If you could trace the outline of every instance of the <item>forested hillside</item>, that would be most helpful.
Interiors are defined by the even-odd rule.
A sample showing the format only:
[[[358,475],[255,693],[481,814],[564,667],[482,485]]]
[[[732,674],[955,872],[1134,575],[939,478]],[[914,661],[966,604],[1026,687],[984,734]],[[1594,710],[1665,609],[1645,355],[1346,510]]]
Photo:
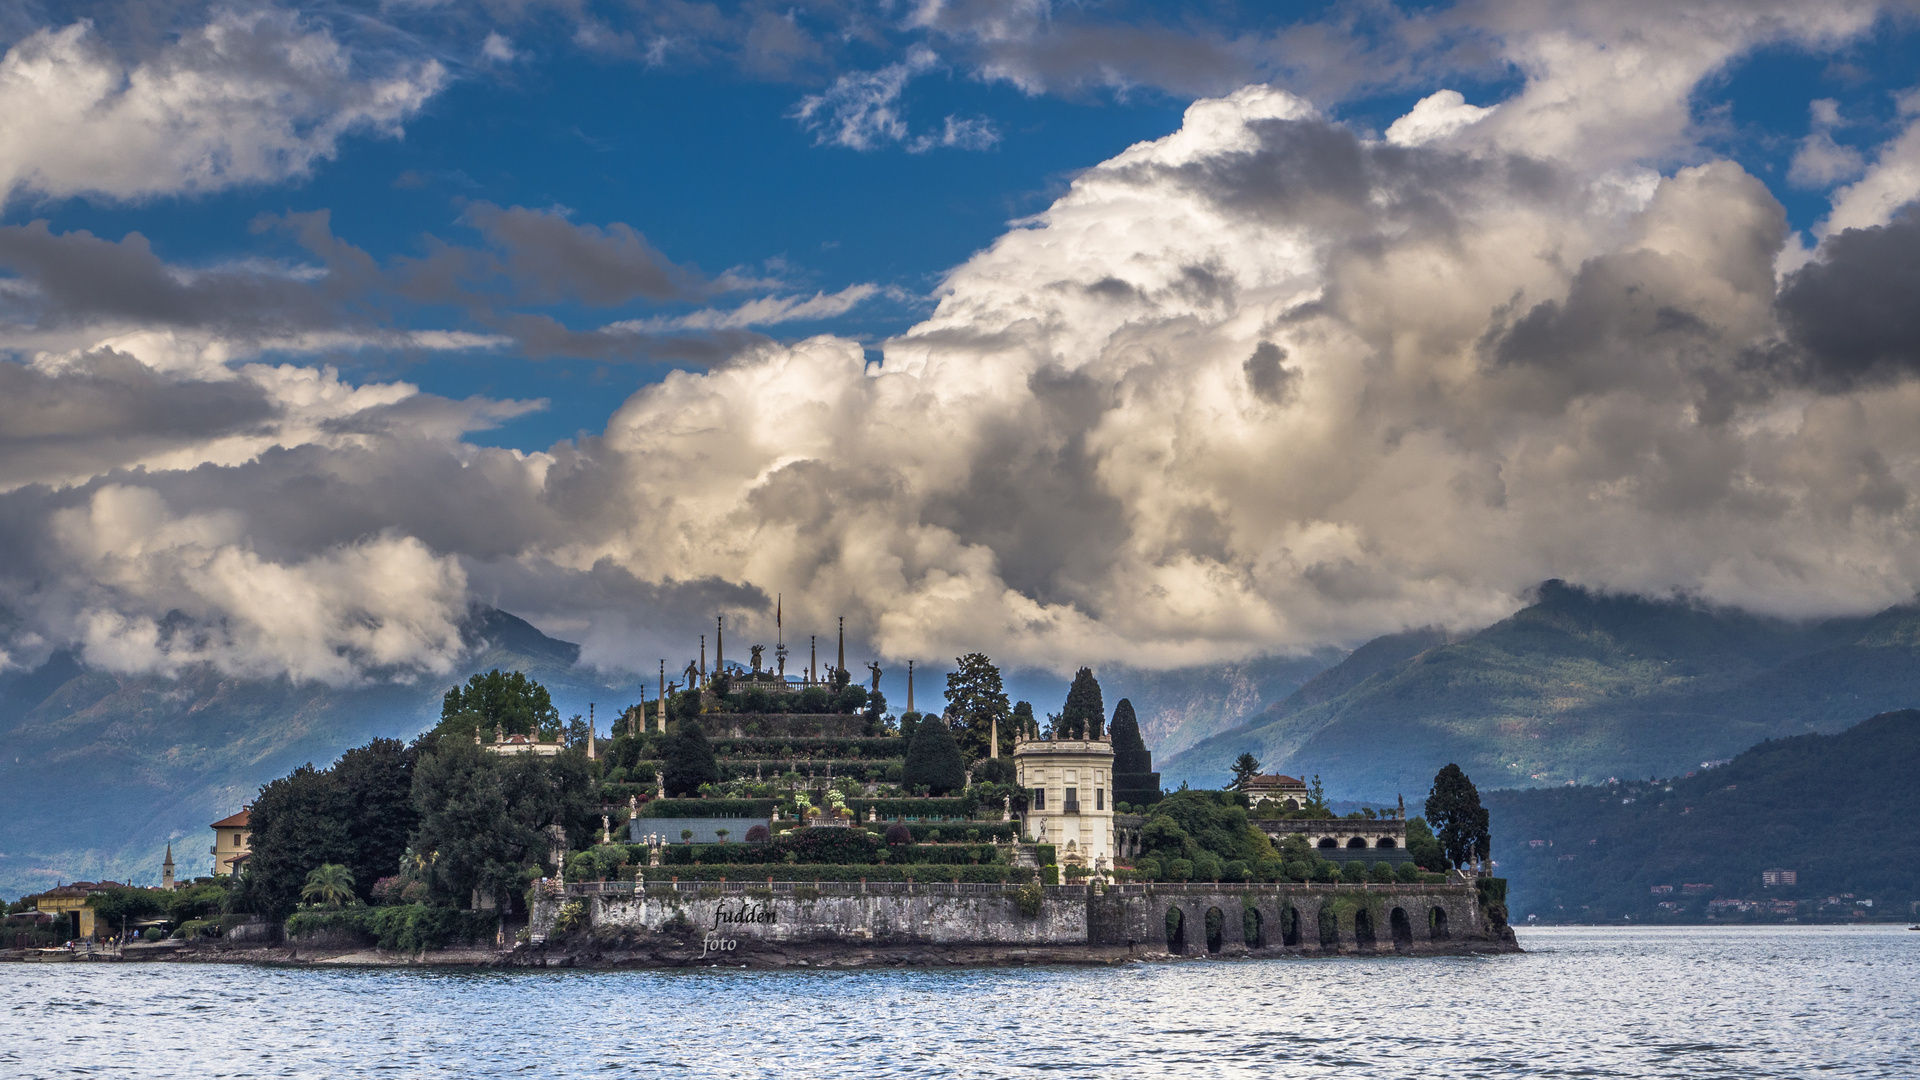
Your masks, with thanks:
[[[1269,771],[1322,776],[1330,793],[1343,797],[1386,799],[1421,792],[1437,764],[1459,762],[1483,787],[1588,785],[1613,776],[1673,775],[1772,738],[1841,728],[1863,716],[1920,704],[1920,609],[1903,605],[1870,617],[1795,624],[1687,602],[1604,595],[1549,581],[1530,606],[1485,630],[1450,641],[1433,634],[1396,635],[1368,645],[1253,721],[1159,763],[1167,782],[1217,785],[1238,753],[1252,751]]]
[[[85,668],[64,652],[6,684],[0,695],[0,728],[7,750],[0,762],[0,894],[44,888],[56,877],[157,879],[163,846],[172,840],[182,875],[206,873],[210,867],[208,823],[237,810],[267,781],[307,761],[323,764],[375,736],[410,738],[438,718],[442,693],[469,673],[497,668],[524,671],[548,684],[565,713],[584,711],[587,700],[627,705],[635,688],[594,685],[594,672],[576,666],[578,647],[547,637],[514,615],[479,608],[464,629],[473,651],[460,672],[441,681],[342,689],[319,684],[229,677],[207,668],[190,669],[177,677],[125,676]]]
[[[1920,811],[1920,710],[1884,713],[1836,735],[1807,735],[1764,742],[1720,766],[1670,780],[1627,780],[1594,786],[1486,793],[1499,872],[1510,881],[1510,906],[1517,919],[1534,913],[1544,920],[1698,919],[1716,897],[1808,901],[1794,916],[1851,918],[1853,909],[1904,916],[1920,893],[1920,836],[1913,824]],[[1764,887],[1761,872],[1779,867],[1797,872],[1798,885]],[[1854,894],[1845,904],[1828,908],[1826,897]],[[1872,908],[1856,908],[1858,900],[1873,900]]]

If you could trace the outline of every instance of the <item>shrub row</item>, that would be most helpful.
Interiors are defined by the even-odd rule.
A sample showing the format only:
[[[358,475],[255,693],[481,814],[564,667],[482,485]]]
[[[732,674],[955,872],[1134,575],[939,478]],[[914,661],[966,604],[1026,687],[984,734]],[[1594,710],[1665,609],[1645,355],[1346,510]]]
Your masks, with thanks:
[[[1018,822],[983,821],[930,822],[905,823],[915,843],[944,842],[976,842],[967,836],[969,832],[977,833],[977,842],[1003,841],[1012,842],[1018,839]],[[891,822],[864,822],[868,830],[884,834]]]
[[[905,759],[907,740],[897,737],[813,737],[749,736],[716,738],[711,741],[716,757],[750,757],[774,760],[788,760],[798,758],[866,759]]]
[[[1008,849],[984,843],[945,845],[909,844],[896,846],[847,844],[837,853],[825,845],[807,845],[808,864],[875,864],[884,850],[887,864],[965,865],[990,863],[1006,857]],[[750,845],[746,844],[670,845],[662,851],[662,864],[668,866],[690,866],[696,862],[741,865],[775,865],[784,863],[790,852],[801,862],[802,845],[783,842],[784,836],[771,843]],[[645,847],[637,847],[630,856],[629,862],[645,862]],[[822,830],[830,832],[847,832],[843,830]]]
[[[284,931],[292,938],[329,930],[344,929],[366,935],[383,949],[413,952],[459,943],[491,939],[499,925],[496,913],[467,911],[417,904],[378,907],[358,907],[332,911],[302,911],[289,916]]]
[[[1033,869],[998,865],[983,865],[805,864],[764,865],[760,864],[707,865],[652,869],[647,872],[650,881],[662,882],[673,876],[683,881],[716,881],[724,878],[730,881],[763,882],[770,878],[777,881],[855,882],[863,879],[876,882],[897,881],[984,883],[1023,883],[1035,879]]]

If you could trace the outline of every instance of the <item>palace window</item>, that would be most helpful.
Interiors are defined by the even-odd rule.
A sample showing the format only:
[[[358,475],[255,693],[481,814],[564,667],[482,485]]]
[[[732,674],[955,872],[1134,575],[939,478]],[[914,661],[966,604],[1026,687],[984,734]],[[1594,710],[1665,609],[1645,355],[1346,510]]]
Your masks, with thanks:
[[[1078,792],[1078,787],[1065,787],[1064,794],[1063,810],[1067,813],[1079,813]]]
[[[1044,811],[1046,807],[1046,790],[1043,786],[1030,789],[1031,809],[1037,811]]]
[[[1096,800],[1096,810],[1101,811],[1105,809],[1104,800],[1104,788],[1095,788]]]

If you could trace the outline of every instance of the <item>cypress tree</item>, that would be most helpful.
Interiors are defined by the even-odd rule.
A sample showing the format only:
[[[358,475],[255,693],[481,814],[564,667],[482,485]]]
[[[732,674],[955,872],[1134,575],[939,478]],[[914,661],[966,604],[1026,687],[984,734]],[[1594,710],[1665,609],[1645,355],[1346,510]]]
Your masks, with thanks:
[[[1161,795],[1159,774],[1152,771],[1151,755],[1141,737],[1135,712],[1130,700],[1122,698],[1116,705],[1110,727],[1115,754],[1114,769],[1114,800],[1142,806],[1159,801]]]
[[[1465,867],[1476,859],[1485,859],[1490,851],[1489,815],[1482,805],[1475,785],[1457,764],[1448,763],[1436,776],[1425,806],[1425,819],[1433,829],[1447,858],[1456,866]]]
[[[1104,709],[1100,687],[1090,668],[1082,667],[1076,674],[1071,685],[1059,720],[1055,727],[1058,737],[1078,739],[1097,738],[1100,734]]]
[[[695,796],[701,783],[718,783],[719,773],[712,747],[698,721],[689,718],[680,721],[675,732],[669,737],[664,748],[662,772],[667,796]]]
[[[965,781],[965,769],[959,747],[952,731],[942,717],[927,714],[919,721],[905,759],[903,780],[910,785],[926,785],[933,795],[943,795],[963,788]]]

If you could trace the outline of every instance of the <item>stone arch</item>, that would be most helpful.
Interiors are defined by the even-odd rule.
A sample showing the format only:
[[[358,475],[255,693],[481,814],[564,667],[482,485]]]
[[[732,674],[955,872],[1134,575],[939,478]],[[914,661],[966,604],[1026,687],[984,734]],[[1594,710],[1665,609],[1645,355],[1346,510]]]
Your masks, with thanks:
[[[1397,847],[1396,841],[1391,837],[1382,837],[1376,842],[1375,847],[1381,849],[1392,849]]]
[[[1225,915],[1219,907],[1214,906],[1206,909],[1204,914],[1205,940],[1206,949],[1209,954],[1218,954],[1224,945]]]
[[[1165,918],[1165,926],[1168,952],[1176,955],[1184,954],[1186,948],[1185,915],[1178,906],[1169,906]]]
[[[1404,908],[1397,906],[1390,911],[1390,929],[1393,946],[1398,951],[1404,951],[1412,947],[1413,935],[1410,919]]]
[[[1356,945],[1364,949],[1371,949],[1376,943],[1375,929],[1373,923],[1372,913],[1364,907],[1355,912],[1353,933]]]
[[[1322,948],[1336,948],[1339,942],[1337,915],[1330,901],[1322,904],[1317,913],[1317,920],[1319,931],[1319,941]]]
[[[1248,903],[1243,906],[1243,941],[1248,948],[1257,949],[1265,946],[1263,914],[1255,904]]]
[[[1349,839],[1345,846],[1350,849],[1365,849],[1368,845],[1365,837],[1356,836]]]
[[[1429,939],[1436,941],[1449,940],[1448,916],[1444,907],[1436,905],[1429,910]]]
[[[1288,947],[1297,947],[1300,943],[1300,914],[1296,906],[1289,904],[1281,909],[1280,915],[1282,944]]]
[[[1317,847],[1321,849],[1331,849],[1339,847],[1336,839],[1332,837],[1323,837],[1317,842]]]
[[[1296,799],[1288,798],[1282,804],[1285,809],[1290,812],[1300,810],[1300,805]]]

